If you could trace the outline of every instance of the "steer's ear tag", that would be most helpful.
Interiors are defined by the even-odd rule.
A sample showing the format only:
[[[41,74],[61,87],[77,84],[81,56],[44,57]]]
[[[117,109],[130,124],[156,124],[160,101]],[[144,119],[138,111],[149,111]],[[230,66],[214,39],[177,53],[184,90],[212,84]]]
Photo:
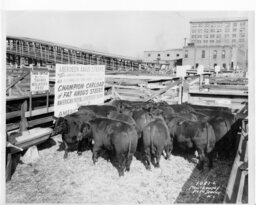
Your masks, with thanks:
[[[94,144],[94,140],[92,140],[92,144]]]

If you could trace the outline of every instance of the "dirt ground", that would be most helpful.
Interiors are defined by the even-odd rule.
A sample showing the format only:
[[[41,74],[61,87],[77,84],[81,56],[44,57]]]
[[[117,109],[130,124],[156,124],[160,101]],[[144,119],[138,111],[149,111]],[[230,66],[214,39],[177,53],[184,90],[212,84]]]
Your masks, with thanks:
[[[232,159],[228,160],[219,160],[214,162],[214,168],[209,171],[207,167],[203,172],[198,170],[195,163],[189,161],[181,156],[171,156],[170,160],[161,159],[160,164],[160,168],[152,168],[152,171],[147,171],[142,163],[134,157],[133,159],[130,172],[126,172],[124,177],[119,177],[116,168],[109,162],[100,157],[97,164],[93,166],[91,150],[83,152],[82,156],[78,156],[76,152],[70,152],[68,159],[63,159],[64,151],[59,149],[61,141],[60,135],[53,138],[55,145],[50,147],[41,148],[39,151],[40,159],[34,165],[28,165],[19,163],[10,181],[6,183],[6,202],[9,203],[121,203],[218,203],[222,203],[229,176],[232,166]]]

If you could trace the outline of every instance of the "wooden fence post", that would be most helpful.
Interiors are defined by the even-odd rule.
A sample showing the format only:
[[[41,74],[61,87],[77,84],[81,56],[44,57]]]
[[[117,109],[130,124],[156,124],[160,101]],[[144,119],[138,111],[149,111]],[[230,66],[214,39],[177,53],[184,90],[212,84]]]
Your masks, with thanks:
[[[201,73],[199,78],[200,80],[199,81],[199,85],[201,89],[203,82],[203,77],[204,77]]]
[[[27,120],[25,116],[26,110],[27,112],[27,106],[28,108],[27,103],[27,101],[25,100],[21,106],[21,119],[19,127],[19,132],[22,133],[22,132],[27,130],[28,126],[28,124]]]
[[[178,104],[182,104],[183,92],[183,86],[184,80],[182,77],[182,81],[179,85],[179,93],[178,100]]]

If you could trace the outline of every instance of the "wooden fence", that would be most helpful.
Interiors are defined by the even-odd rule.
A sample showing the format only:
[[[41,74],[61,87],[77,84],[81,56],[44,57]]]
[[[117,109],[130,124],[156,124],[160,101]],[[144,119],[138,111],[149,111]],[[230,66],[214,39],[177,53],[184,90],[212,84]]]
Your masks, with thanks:
[[[248,119],[244,119],[242,122],[242,130],[240,134],[240,140],[239,145],[235,159],[233,165],[228,183],[224,200],[224,203],[237,203],[239,204],[244,203],[248,203],[248,150]]]

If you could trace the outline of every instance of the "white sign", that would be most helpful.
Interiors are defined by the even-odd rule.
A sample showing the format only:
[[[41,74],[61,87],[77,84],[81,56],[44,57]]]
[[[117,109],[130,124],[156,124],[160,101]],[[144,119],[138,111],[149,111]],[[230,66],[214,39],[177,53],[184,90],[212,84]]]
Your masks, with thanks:
[[[199,74],[199,75],[204,73],[204,66],[203,65],[199,65],[197,69],[197,74]]]
[[[188,71],[191,67],[188,65],[184,66],[177,66],[176,69],[176,77],[185,77],[186,75],[187,69]]]
[[[49,90],[49,72],[47,71],[32,70],[30,74],[30,90],[33,94],[34,93],[38,92],[36,93],[44,92],[48,90]]]
[[[55,85],[55,89],[54,112],[54,116],[58,117],[62,117],[69,114],[76,112],[79,106],[84,105],[96,104],[100,104],[104,103],[104,98],[105,76],[105,65],[72,65],[56,64]]]
[[[220,66],[215,66],[214,69],[215,67],[215,71],[216,73],[220,72]]]

